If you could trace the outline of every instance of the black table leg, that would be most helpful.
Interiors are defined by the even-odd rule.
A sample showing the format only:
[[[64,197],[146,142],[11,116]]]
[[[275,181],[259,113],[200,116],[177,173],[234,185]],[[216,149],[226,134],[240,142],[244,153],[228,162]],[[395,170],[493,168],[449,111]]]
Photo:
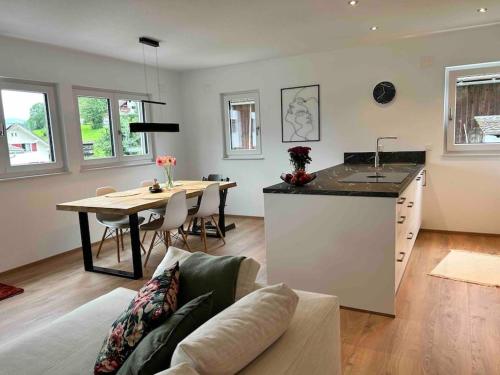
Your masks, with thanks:
[[[132,250],[134,271],[133,273],[125,271],[108,268],[94,266],[93,263],[92,247],[90,235],[88,216],[87,212],[79,212],[79,218],[82,247],[84,266],[85,271],[104,274],[132,279],[138,279],[143,276],[141,258],[138,219],[137,214],[130,215],[130,227],[132,246]]]
[[[220,191],[220,196],[219,215],[218,224],[223,236],[225,237],[226,233],[226,231],[230,230],[235,229],[235,225],[236,224],[232,223],[226,226],[225,219],[225,208],[227,195],[228,189]]]
[[[88,216],[87,212],[79,212],[80,233],[81,233],[82,248],[84,265],[84,269],[87,271],[93,271],[93,262],[92,247],[90,235]]]
[[[133,270],[134,278],[137,279],[142,278],[143,274],[141,254],[141,249],[140,244],[141,246],[139,230],[138,214],[136,213],[129,216],[130,226],[130,233],[132,253],[133,265]]]

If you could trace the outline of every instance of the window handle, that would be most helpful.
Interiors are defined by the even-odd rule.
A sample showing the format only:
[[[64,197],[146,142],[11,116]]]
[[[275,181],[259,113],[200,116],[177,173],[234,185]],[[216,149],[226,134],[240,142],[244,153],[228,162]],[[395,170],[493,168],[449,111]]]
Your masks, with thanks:
[[[257,126],[256,129],[256,134],[259,135],[260,133],[260,126]]]
[[[453,120],[453,114],[452,109],[453,108],[449,107],[448,120],[451,121]]]
[[[0,137],[6,136],[5,135],[5,126],[4,124],[0,122]]]

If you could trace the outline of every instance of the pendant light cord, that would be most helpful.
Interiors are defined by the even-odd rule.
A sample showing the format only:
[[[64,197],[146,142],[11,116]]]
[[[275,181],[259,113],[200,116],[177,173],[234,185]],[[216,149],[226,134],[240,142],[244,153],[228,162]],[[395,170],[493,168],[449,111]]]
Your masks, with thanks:
[[[146,62],[145,51],[144,44],[142,44],[143,62],[144,74],[145,82],[146,94],[149,95],[148,85],[147,72]]]
[[[156,56],[156,60],[157,76],[158,94],[158,101],[161,101],[160,86],[160,74],[159,70],[158,55],[158,48],[155,48]]]

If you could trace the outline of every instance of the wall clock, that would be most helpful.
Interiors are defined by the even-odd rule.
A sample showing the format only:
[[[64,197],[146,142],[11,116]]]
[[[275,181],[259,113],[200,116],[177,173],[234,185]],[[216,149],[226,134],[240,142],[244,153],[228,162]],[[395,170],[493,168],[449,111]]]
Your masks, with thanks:
[[[377,84],[374,88],[373,93],[373,97],[377,103],[384,104],[391,102],[394,98],[396,94],[396,89],[394,85],[390,82],[385,81]]]

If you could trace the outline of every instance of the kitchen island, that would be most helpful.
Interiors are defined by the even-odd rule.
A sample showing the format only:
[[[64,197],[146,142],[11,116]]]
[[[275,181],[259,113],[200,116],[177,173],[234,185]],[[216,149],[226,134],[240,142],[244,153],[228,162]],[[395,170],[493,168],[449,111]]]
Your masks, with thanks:
[[[343,164],[319,171],[315,180],[303,187],[297,187],[282,183],[264,188],[266,248],[268,283],[284,282],[293,288],[337,295],[342,306],[396,316],[394,298],[405,269],[421,224],[421,211],[422,193],[426,178],[424,167],[425,161],[425,152],[398,152],[381,154],[382,167],[376,170],[370,163],[374,153],[345,153]],[[347,182],[361,174],[372,176],[377,172],[387,176],[405,176],[400,183],[384,182],[384,178],[370,179],[376,182]]]

